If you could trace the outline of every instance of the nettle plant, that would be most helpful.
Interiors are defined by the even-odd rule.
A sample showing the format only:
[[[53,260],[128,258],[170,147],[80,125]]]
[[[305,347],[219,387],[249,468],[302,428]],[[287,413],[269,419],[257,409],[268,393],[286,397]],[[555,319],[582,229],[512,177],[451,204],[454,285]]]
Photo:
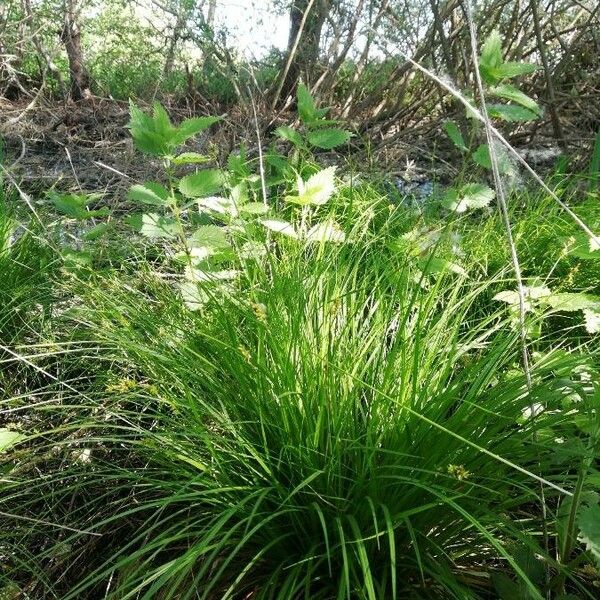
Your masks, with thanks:
[[[303,155],[310,154],[314,148],[325,150],[331,150],[348,142],[352,136],[351,132],[339,127],[342,121],[327,119],[326,116],[330,108],[318,108],[307,87],[300,83],[297,88],[297,108],[300,125],[298,129],[290,126],[279,127],[275,132],[278,137],[291,143],[297,151],[297,160]]]
[[[509,81],[516,77],[531,73],[538,69],[537,65],[529,63],[504,61],[500,33],[494,30],[483,44],[478,66],[484,88],[487,111],[490,118],[502,122],[512,123],[536,120],[542,116],[542,110],[536,102]],[[482,123],[468,109],[466,115],[469,126],[467,142],[457,123],[451,120],[445,121],[444,128],[449,138],[468,160],[487,170],[492,168],[489,144],[478,142],[482,135]],[[443,202],[449,209],[461,213],[470,209],[485,208],[495,199],[495,191],[483,183],[471,182],[458,187],[449,188],[446,192]],[[493,150],[497,157],[500,174],[509,179],[514,179],[518,174],[516,169],[503,147],[497,145]]]
[[[600,333],[600,298],[591,294],[572,292],[552,292],[548,286],[538,281],[532,281],[532,285],[524,286],[524,308],[526,316],[526,324],[527,332],[530,338],[540,338],[542,321],[545,316],[557,313],[578,313],[583,315],[583,323],[587,332],[591,334]],[[514,320],[518,321],[520,309],[520,300],[519,293],[515,290],[505,290],[495,295],[493,299],[506,303]]]
[[[328,218],[316,219],[318,208],[329,202],[336,190],[335,167],[320,170],[304,180],[298,173],[294,191],[284,198],[285,204],[294,206],[291,221],[272,218],[277,208],[268,204],[266,197],[261,197],[260,179],[250,168],[244,149],[229,157],[227,169],[213,168],[197,168],[195,172],[177,178],[177,168],[183,165],[200,165],[211,161],[211,157],[194,152],[178,152],[178,148],[189,139],[219,121],[220,117],[203,117],[183,120],[178,126],[172,124],[164,108],[156,103],[151,116],[132,105],[130,128],[136,147],[142,151],[161,158],[166,172],[166,183],[148,182],[131,186],[128,195],[129,200],[149,209],[132,215],[127,221],[144,237],[163,243],[174,266],[184,271],[179,287],[187,306],[192,309],[198,309],[217,293],[231,293],[248,267],[267,254],[273,232],[306,243],[345,242],[346,236],[336,223]]]

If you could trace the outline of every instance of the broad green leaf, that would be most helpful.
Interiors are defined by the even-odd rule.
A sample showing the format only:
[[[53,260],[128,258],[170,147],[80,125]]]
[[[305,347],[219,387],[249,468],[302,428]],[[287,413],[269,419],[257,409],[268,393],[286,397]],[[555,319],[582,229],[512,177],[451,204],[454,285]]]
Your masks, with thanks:
[[[600,505],[593,505],[586,508],[579,513],[578,518],[578,523],[580,532],[579,539],[586,547],[596,562],[597,566],[600,567]]]
[[[79,220],[85,220],[90,218],[107,216],[111,213],[107,207],[96,210],[87,210],[87,206],[94,198],[83,194],[61,194],[52,190],[48,195],[52,201],[57,211],[66,216]]]
[[[471,183],[463,186],[459,191],[451,190],[446,199],[446,204],[450,210],[453,210],[459,213],[463,213],[469,209],[476,209],[488,206],[495,197],[495,191],[483,184],[475,183]]]
[[[232,216],[237,216],[239,211],[234,201],[228,198],[214,196],[210,196],[198,200],[197,204],[200,211],[207,210],[220,214],[226,214]]]
[[[153,123],[157,133],[165,137],[165,139],[169,140],[175,135],[175,130],[165,109],[157,101],[153,105]]]
[[[285,235],[293,238],[298,239],[298,235],[293,226],[290,222],[275,220],[263,220],[259,222],[268,229],[273,232]]]
[[[205,225],[200,227],[192,234],[191,239],[194,246],[205,247],[215,250],[227,248],[231,245],[227,237],[225,228],[215,225]]]
[[[244,213],[254,215],[261,215],[266,214],[269,210],[268,206],[261,202],[248,202],[250,203],[242,204],[239,208],[240,213]]]
[[[207,156],[194,152],[185,152],[171,158],[171,162],[175,165],[192,164],[200,164],[208,162],[212,159]]]
[[[346,130],[335,128],[328,129],[322,129],[311,131],[308,135],[308,140],[310,144],[319,148],[327,150],[337,147],[347,142],[351,138],[352,134]]]
[[[12,446],[16,444],[20,441],[25,438],[25,436],[15,431],[10,430],[5,428],[0,428],[0,453],[6,451]]]
[[[479,69],[484,80],[488,83],[495,83],[497,80],[492,71],[502,64],[502,47],[500,34],[498,30],[493,30],[485,41],[483,45],[479,62]]]
[[[586,309],[596,310],[600,310],[600,298],[595,296],[583,293],[575,293],[565,292],[563,293],[555,293],[547,296],[544,300],[548,305],[557,310],[567,312],[582,311]]]
[[[188,309],[194,311],[199,310],[209,301],[210,297],[208,293],[204,290],[194,281],[184,281],[179,284],[179,289],[185,305]]]
[[[308,232],[306,236],[306,241],[311,242],[325,242],[342,243],[346,241],[346,235],[335,223],[331,221],[320,223],[312,227]]]
[[[174,219],[168,217],[164,217],[153,213],[146,213],[141,216],[141,223],[139,230],[142,235],[151,239],[158,239],[162,238],[166,239],[170,239],[174,238],[177,232],[177,225]]]
[[[107,223],[99,223],[87,231],[83,236],[86,240],[90,241],[98,239],[108,231],[110,230],[111,226]]]
[[[290,202],[302,205],[321,205],[326,203],[331,197],[335,191],[335,175],[336,167],[334,166],[322,170],[314,174],[305,182],[299,178],[298,183],[298,196],[289,196],[285,199]]]
[[[497,79],[509,79],[518,76],[535,72],[538,68],[536,64],[517,62],[504,62],[496,67],[492,68],[492,72]]]
[[[275,130],[275,134],[282,139],[288,140],[297,146],[303,146],[304,144],[302,137],[296,130],[291,127],[286,126],[282,126]]]
[[[64,248],[61,252],[65,268],[68,270],[73,270],[82,267],[91,267],[93,263],[93,258],[91,253],[83,250],[77,250],[70,248]]]
[[[446,120],[444,124],[444,128],[448,136],[455,146],[464,152],[468,150],[465,142],[460,130],[455,122],[450,120]]]
[[[132,186],[128,191],[127,198],[132,201],[144,204],[158,206],[163,206],[167,204],[168,198],[168,193],[159,183],[151,187],[151,183],[147,183],[143,185],[137,184]]]
[[[222,188],[224,178],[223,174],[220,170],[212,169],[208,169],[183,177],[179,183],[179,189],[182,194],[189,198],[198,198],[213,195]]]
[[[494,295],[493,299],[499,301],[504,302],[510,305],[519,305],[519,295],[517,291],[510,290],[506,290],[498,293]]]
[[[172,125],[166,112],[158,102],[154,104],[152,117],[144,113],[132,103],[130,103],[130,111],[131,119],[129,125],[136,146],[141,150],[148,153],[160,156],[167,155],[174,145],[175,129]]]
[[[195,135],[207,129],[215,123],[220,121],[222,117],[208,116],[200,117],[186,119],[180,123],[178,127],[176,127],[173,138],[173,142],[175,145],[179,145]]]
[[[527,109],[533,112],[538,116],[541,116],[542,112],[538,104],[531,98],[510,84],[499,84],[489,90],[489,94],[492,96],[502,98],[514,102]]]
[[[297,87],[297,99],[298,113],[301,120],[305,123],[309,123],[317,118],[315,103],[308,89],[303,83],[299,83]]]
[[[600,244],[593,238],[584,233],[579,234],[579,233],[564,239],[564,245],[565,249],[568,254],[584,260],[589,260],[600,259]]]
[[[499,172],[502,174],[511,176],[515,175],[515,168],[510,158],[506,152],[502,147],[496,146],[496,154]],[[475,163],[487,169],[491,170],[492,166],[488,144],[482,144],[473,152],[472,157]]]
[[[491,117],[501,119],[507,122],[522,122],[534,120],[538,118],[538,113],[518,105],[488,104],[488,112]]]

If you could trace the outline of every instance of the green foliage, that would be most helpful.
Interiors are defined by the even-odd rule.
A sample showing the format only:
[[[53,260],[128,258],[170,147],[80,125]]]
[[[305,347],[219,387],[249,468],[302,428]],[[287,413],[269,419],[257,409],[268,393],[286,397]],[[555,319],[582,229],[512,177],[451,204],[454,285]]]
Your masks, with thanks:
[[[129,124],[131,134],[138,149],[149,154],[166,157],[171,155],[180,145],[220,120],[220,117],[203,117],[186,119],[177,126],[172,124],[166,111],[158,102],[154,103],[152,116],[146,114],[130,102],[130,112],[131,118]]]
[[[0,253],[0,335],[2,404],[28,415],[19,431],[11,425],[0,430],[2,485],[0,547],[7,548],[3,575],[33,597],[75,599],[101,594],[115,600],[130,597],[177,599],[197,597],[310,598],[540,598],[588,589],[582,570],[598,560],[597,469],[598,411],[597,330],[600,325],[599,289],[579,290],[571,273],[582,270],[591,289],[597,249],[542,202],[509,203],[526,282],[526,325],[532,357],[531,383],[521,370],[516,285],[506,277],[507,251],[498,214],[483,210],[494,201],[494,191],[482,183],[460,182],[441,198],[453,217],[438,208],[422,217],[390,204],[367,181],[347,183],[337,167],[318,167],[310,148],[334,148],[351,136],[325,117],[305,88],[298,89],[299,130],[281,126],[275,135],[293,145],[289,157],[270,147],[261,165],[242,148],[217,169],[206,155],[180,151],[181,144],[219,120],[209,116],[173,124],[159,103],[149,115],[132,105],[130,129],[138,149],[162,160],[165,180],[135,183],[124,205],[142,211],[124,216],[96,208],[94,195],[49,193],[62,241],[69,226],[83,227],[74,244],[55,254],[36,236],[14,241],[12,219],[2,219]],[[480,167],[489,167],[489,148],[468,143],[451,121],[444,126],[454,144]],[[110,234],[135,251],[101,269],[98,251]],[[493,77],[518,71],[503,67],[500,43],[492,38],[481,53]],[[576,210],[596,215],[595,206],[580,202]],[[52,278],[51,260],[61,265],[60,277]],[[573,313],[580,330],[561,322]],[[546,516],[538,505],[543,484]],[[550,554],[539,532],[548,531]],[[537,278],[552,270],[552,282]]]
[[[298,116],[305,129],[300,132],[288,126],[279,127],[275,132],[277,136],[292,143],[295,147],[306,151],[310,146],[321,149],[331,150],[348,142],[353,135],[347,130],[330,126],[339,124],[338,121],[324,119],[329,109],[318,109],[307,87],[299,82],[297,89],[297,98]]]

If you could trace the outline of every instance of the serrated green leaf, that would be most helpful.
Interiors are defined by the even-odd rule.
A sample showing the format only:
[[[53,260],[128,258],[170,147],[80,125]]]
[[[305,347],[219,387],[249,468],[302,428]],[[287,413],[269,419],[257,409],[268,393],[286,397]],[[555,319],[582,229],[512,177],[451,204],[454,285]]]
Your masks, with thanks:
[[[223,173],[219,170],[213,169],[208,169],[183,177],[179,183],[179,189],[182,194],[189,198],[198,198],[213,195],[221,189],[224,179]]]
[[[93,198],[83,194],[61,194],[52,190],[48,195],[58,212],[66,216],[79,220],[84,220],[97,217],[103,217],[110,214],[110,210],[106,207],[96,210],[87,210],[87,204],[91,202]]]
[[[315,104],[313,98],[308,89],[303,83],[299,83],[297,87],[297,99],[298,113],[301,120],[305,123],[309,123],[317,118]]]
[[[464,152],[468,150],[465,142],[460,130],[455,122],[450,120],[446,120],[444,124],[444,128],[449,138],[457,148]]]
[[[564,245],[565,249],[568,254],[584,260],[589,260],[600,259],[600,246],[594,239],[589,237],[587,234],[582,233],[580,234],[576,234],[564,239]]]
[[[127,198],[132,201],[144,204],[158,206],[164,206],[167,202],[167,191],[161,186],[158,188],[151,189],[151,183],[147,183],[143,185],[137,184],[132,186],[128,191]],[[163,189],[165,193],[162,193]]]
[[[193,136],[207,129],[214,124],[220,121],[222,117],[210,116],[202,116],[183,120],[175,130],[173,140],[174,145],[180,145]]]
[[[493,74],[493,70],[502,64],[502,47],[500,34],[498,30],[493,30],[486,39],[483,45],[479,62],[479,68],[482,76],[486,83],[495,83],[497,80]]]
[[[493,118],[498,118],[508,122],[524,122],[537,119],[539,115],[533,111],[518,105],[488,104],[488,114]]]
[[[352,134],[346,130],[335,128],[330,128],[326,129],[320,129],[311,131],[308,135],[308,140],[310,144],[319,148],[327,150],[337,147],[347,142],[351,138]]]
[[[419,268],[426,274],[441,273],[446,271],[450,271],[465,277],[468,275],[465,269],[456,263],[440,257],[430,256],[421,258],[418,262]]]
[[[519,62],[505,62],[492,69],[495,76],[499,79],[508,79],[522,75],[529,74],[536,71],[539,67],[535,64]]]
[[[483,184],[474,183],[464,185],[460,190],[449,190],[446,197],[445,202],[446,206],[451,210],[461,213],[471,209],[476,209],[488,206],[495,197],[495,191]]]
[[[538,104],[531,98],[510,84],[500,84],[490,88],[489,93],[492,96],[502,98],[516,103],[540,116],[542,112]]]
[[[158,104],[155,104],[153,116],[152,117],[146,114],[130,102],[130,121],[128,125],[137,148],[142,151],[151,154],[159,156],[163,156],[169,153],[171,137],[175,134],[167,115],[166,120],[164,111],[157,108]]]
[[[322,170],[314,174],[305,182],[299,178],[298,185],[298,196],[286,196],[286,201],[302,205],[321,205],[326,203],[331,197],[335,191],[335,175],[336,167],[334,166]]]
[[[192,164],[200,164],[208,162],[212,159],[207,156],[194,152],[185,152],[171,158],[171,162],[175,165]]]
[[[151,239],[171,239],[175,237],[177,232],[177,224],[173,218],[165,217],[152,213],[146,213],[141,216],[141,223],[139,227],[139,230],[142,235]]]
[[[259,222],[272,232],[277,233],[291,237],[298,240],[298,235],[291,223],[285,221],[273,220],[263,220]]]
[[[88,230],[83,237],[88,241],[92,241],[97,239],[104,235],[106,232],[110,230],[111,226],[107,223],[100,223]]]
[[[253,215],[259,215],[266,214],[269,209],[264,203],[260,202],[248,202],[250,203],[243,204],[239,206],[240,213],[245,213]]]
[[[291,127],[286,126],[282,126],[275,130],[275,134],[282,139],[287,140],[291,142],[297,146],[303,146],[304,144],[302,137],[296,130]]]
[[[341,230],[337,224],[332,221],[325,221],[327,222],[318,223],[309,230],[306,235],[306,241],[311,242],[323,242],[342,243],[346,241],[346,234]]]
[[[566,312],[582,311],[586,309],[596,310],[600,310],[600,298],[595,296],[583,293],[577,293],[566,292],[550,294],[544,299],[545,303],[552,307],[554,309]]]
[[[166,111],[158,101],[153,104],[153,122],[156,133],[158,133],[168,139],[175,134],[175,130]]]
[[[192,245],[199,247],[206,247],[214,250],[218,250],[230,247],[230,243],[227,237],[226,231],[224,227],[220,227],[216,225],[205,225],[200,227],[192,234],[191,239]]]
[[[510,158],[504,149],[497,146],[496,151],[499,172],[504,175],[508,175],[513,176],[515,173],[515,168]],[[491,170],[492,166],[488,144],[482,144],[473,152],[472,157],[473,161],[484,168]]]
[[[580,532],[579,539],[586,547],[587,551],[589,551],[596,562],[597,566],[600,567],[600,505],[594,505],[585,508],[578,514],[578,523]]]

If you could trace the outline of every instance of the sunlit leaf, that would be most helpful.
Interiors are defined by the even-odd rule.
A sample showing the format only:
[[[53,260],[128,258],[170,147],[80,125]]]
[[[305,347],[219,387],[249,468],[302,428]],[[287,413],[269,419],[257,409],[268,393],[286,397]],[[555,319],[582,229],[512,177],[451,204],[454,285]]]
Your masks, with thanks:
[[[203,225],[196,229],[196,231],[191,235],[191,240],[195,246],[205,246],[212,249],[221,249],[229,247],[231,245],[227,236],[225,228],[215,225]]]
[[[463,213],[470,209],[477,209],[487,207],[495,197],[495,191],[483,184],[474,183],[464,185],[460,190],[450,190],[447,194],[445,204],[449,209],[459,213]]]
[[[309,242],[324,242],[343,243],[346,239],[346,235],[334,222],[329,221],[327,222],[319,223],[311,228],[306,235],[306,240]]]
[[[464,277],[468,276],[466,270],[458,264],[441,257],[429,256],[430,257],[425,257],[419,260],[419,267],[425,274],[440,273],[450,271]]]
[[[305,182],[299,178],[298,183],[298,196],[289,196],[285,199],[290,202],[302,205],[321,205],[326,203],[331,197],[335,191],[335,175],[336,167],[334,166],[322,170],[314,174]]]
[[[212,169],[208,169],[183,177],[179,183],[179,189],[182,194],[189,198],[196,198],[209,196],[213,195],[221,189],[224,179],[223,174],[220,170]]]
[[[301,120],[306,123],[313,121],[316,117],[316,109],[314,101],[307,87],[303,83],[299,83],[297,87],[297,99],[298,113]]]
[[[186,119],[180,123],[178,127],[176,127],[173,138],[173,142],[175,145],[179,145],[195,135],[207,129],[215,123],[221,120],[221,117],[211,116],[205,116],[201,117]]]
[[[146,213],[141,216],[141,224],[139,230],[142,235],[151,239],[156,239],[163,238],[170,239],[176,236],[177,230],[177,225],[174,219],[156,214],[152,213]]]
[[[337,147],[347,142],[352,137],[351,133],[345,130],[337,128],[331,128],[327,129],[320,129],[309,132],[308,139],[310,144],[319,148],[327,150]]]
[[[484,80],[488,83],[494,83],[498,80],[493,74],[493,70],[502,64],[502,50],[501,37],[498,30],[493,30],[486,39],[482,47],[481,54],[479,61],[479,69]]]
[[[128,191],[127,198],[132,201],[148,205],[163,206],[168,203],[167,202],[168,195],[166,190],[157,184],[155,185],[160,187],[158,188],[155,186],[153,190],[150,183],[142,185],[138,184],[132,186]]]
[[[276,220],[261,220],[261,224],[271,231],[277,233],[278,233],[297,239],[298,235],[293,226],[293,225],[288,222]]]

